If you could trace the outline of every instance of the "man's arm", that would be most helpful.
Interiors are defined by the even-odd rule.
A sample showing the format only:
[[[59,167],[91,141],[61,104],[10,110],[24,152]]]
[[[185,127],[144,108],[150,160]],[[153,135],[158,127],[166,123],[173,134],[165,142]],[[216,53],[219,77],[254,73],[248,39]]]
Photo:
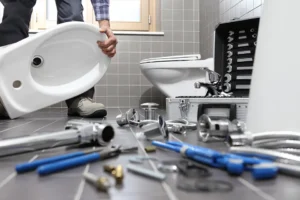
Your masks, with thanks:
[[[104,41],[105,42],[97,41],[99,48],[101,48],[103,52],[104,53],[108,55],[109,57],[113,57],[115,55],[116,51],[117,40],[112,31],[110,28],[110,24],[109,22],[110,20],[109,5],[110,7],[109,0],[91,0],[94,9],[96,20],[98,21],[101,33],[106,33],[107,37],[108,35],[108,40]]]

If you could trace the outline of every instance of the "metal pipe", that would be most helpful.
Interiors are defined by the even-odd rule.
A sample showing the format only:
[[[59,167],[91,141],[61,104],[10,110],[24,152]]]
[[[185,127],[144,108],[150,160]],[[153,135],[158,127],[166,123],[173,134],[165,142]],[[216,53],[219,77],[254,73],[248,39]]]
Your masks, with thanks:
[[[272,160],[275,162],[286,164],[294,164],[299,165],[300,163],[300,156],[298,156],[286,153],[276,151],[272,150],[263,149],[250,147],[230,147],[230,152],[244,155],[249,156],[256,156],[267,159]]]
[[[114,129],[110,125],[106,124],[89,123],[89,124],[73,127],[70,129],[62,131],[50,133],[44,133],[39,135],[35,135],[11,139],[7,139],[0,141],[0,156],[4,156],[22,153],[40,150],[49,148],[53,148],[63,146],[75,144],[94,143],[100,145],[107,145],[111,141],[114,136]]]
[[[279,140],[275,141],[269,141],[265,142],[265,141],[262,142],[258,141],[254,143],[253,144],[252,146],[260,148],[274,149],[281,148],[287,148],[300,149],[300,141],[294,140]]]
[[[252,145],[252,144],[254,141],[265,140],[271,140],[269,139],[277,140],[281,139],[290,140],[300,140],[300,134],[299,132],[285,131],[278,131],[276,132],[269,132],[255,133],[245,132],[245,134],[238,134],[230,135],[229,137],[229,141],[228,141],[231,146],[235,146]]]

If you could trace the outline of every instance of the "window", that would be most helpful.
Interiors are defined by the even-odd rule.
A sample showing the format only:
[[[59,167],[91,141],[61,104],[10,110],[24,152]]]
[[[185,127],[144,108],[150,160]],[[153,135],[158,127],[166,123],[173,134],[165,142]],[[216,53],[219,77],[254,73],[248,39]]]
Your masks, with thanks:
[[[156,11],[156,0],[110,0],[110,17],[111,29],[119,31],[155,31]],[[57,25],[57,11],[56,7],[55,0],[38,0],[33,10],[30,26],[31,29],[40,30],[50,28]],[[87,23],[93,24],[98,26],[98,22],[96,21],[93,7],[90,0],[82,0],[82,4],[84,9],[83,14],[84,21]]]

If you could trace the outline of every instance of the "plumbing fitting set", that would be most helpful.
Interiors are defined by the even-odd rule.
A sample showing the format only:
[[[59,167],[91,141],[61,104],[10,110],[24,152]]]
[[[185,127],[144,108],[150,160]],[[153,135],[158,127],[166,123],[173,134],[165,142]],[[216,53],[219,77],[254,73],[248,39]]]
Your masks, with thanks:
[[[287,131],[252,133],[246,130],[246,123],[236,120],[230,121],[226,119],[212,119],[204,113],[199,119],[197,125],[197,134],[199,140],[203,142],[223,141],[230,145],[229,151],[235,154],[245,156],[249,156],[268,160],[276,165],[279,171],[283,173],[295,176],[300,176],[300,133],[296,132]]]
[[[168,139],[169,135],[169,132],[185,135],[188,130],[196,130],[198,126],[194,123],[190,123],[187,119],[167,120],[165,121],[162,116],[156,113],[157,107],[158,109],[159,104],[153,103],[145,103],[140,105],[144,112],[144,119],[141,121],[139,112],[132,108],[124,113],[120,114],[116,117],[116,121],[119,126],[130,125],[136,126],[140,128],[142,132],[147,139],[151,139],[162,136],[163,138]]]

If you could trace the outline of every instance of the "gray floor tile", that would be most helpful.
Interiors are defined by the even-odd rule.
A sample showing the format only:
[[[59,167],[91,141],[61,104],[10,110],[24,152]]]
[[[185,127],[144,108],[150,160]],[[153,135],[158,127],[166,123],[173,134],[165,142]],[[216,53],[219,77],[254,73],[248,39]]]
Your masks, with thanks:
[[[39,177],[35,171],[17,176],[14,171],[16,165],[23,162],[27,162],[33,158],[39,159],[61,154],[77,151],[77,149],[68,149],[61,147],[0,158],[0,199],[27,199],[34,200],[41,199],[46,200],[50,199],[63,200],[73,199],[82,200],[106,199],[119,200],[133,200],[137,199],[150,200],[150,199],[161,200],[169,199],[165,187],[170,187],[170,192],[175,194],[178,199],[213,199],[215,200],[220,199],[237,200],[242,199],[249,200],[255,199],[260,200],[299,199],[300,192],[297,189],[300,184],[299,180],[292,177],[278,176],[275,180],[261,181],[255,181],[248,172],[244,173],[241,177],[233,177],[228,175],[226,171],[207,167],[212,171],[213,175],[210,179],[228,181],[234,185],[234,191],[227,193],[222,193],[188,192],[180,190],[176,186],[178,175],[175,173],[168,174],[164,187],[161,183],[127,171],[125,166],[129,163],[129,159],[138,155],[145,156],[144,146],[152,144],[148,141],[137,139],[138,128],[129,126],[119,127],[115,120],[117,115],[128,110],[127,108],[117,109],[108,109],[108,116],[104,119],[90,119],[93,121],[105,122],[110,124],[114,127],[115,133],[115,137],[112,142],[114,144],[121,144],[125,146],[137,145],[140,149],[136,152],[131,154],[124,154],[114,158],[92,163],[43,177]],[[13,120],[6,120],[0,121],[0,140],[9,138],[35,134],[44,134],[48,132],[59,131],[63,130],[67,121],[71,119],[82,119],[78,117],[68,118],[66,109],[43,109],[43,110],[27,115],[19,119]],[[110,164],[115,165],[122,164],[124,172],[124,182],[123,187],[112,187],[108,194],[96,191],[91,185],[83,181],[82,175],[85,170],[100,175],[108,176],[110,180],[114,183],[114,179],[103,171],[103,165]],[[226,145],[222,143],[212,143],[210,144],[198,142],[196,131],[189,131],[186,136],[172,134],[170,138],[171,140],[187,142],[193,144],[215,149],[221,151],[227,151]],[[166,150],[157,149],[157,151],[146,155],[155,157],[161,160],[178,160],[182,159],[180,154]],[[153,170],[157,163],[145,161],[142,165],[146,168]],[[165,111],[157,110],[158,114],[165,116]],[[140,109],[136,109],[141,113],[142,120],[145,112]]]

